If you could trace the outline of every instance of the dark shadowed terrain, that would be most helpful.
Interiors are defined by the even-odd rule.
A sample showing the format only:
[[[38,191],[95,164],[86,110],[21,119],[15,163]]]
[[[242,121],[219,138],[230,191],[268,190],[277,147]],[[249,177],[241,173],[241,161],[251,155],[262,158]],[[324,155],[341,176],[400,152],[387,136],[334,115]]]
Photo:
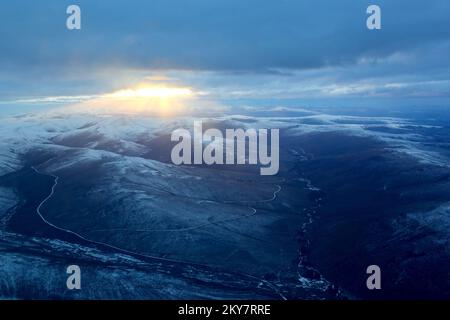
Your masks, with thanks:
[[[313,113],[292,117],[231,117],[209,120],[204,127],[281,128],[280,171],[277,176],[260,176],[258,168],[249,166],[175,166],[170,163],[170,131],[180,126],[190,127],[190,122],[163,122],[158,127],[158,119],[112,118],[87,119],[72,117],[23,122],[19,119],[10,130],[22,133],[8,138],[2,144],[2,162],[5,166],[0,177],[0,245],[1,255],[0,296],[4,298],[61,299],[83,298],[124,299],[228,298],[233,299],[364,299],[449,298],[450,171],[448,167],[449,131],[445,123],[423,124],[414,119],[328,115]],[[75,263],[82,268],[83,290],[71,292],[65,288],[65,267]],[[382,291],[369,291],[366,287],[366,267],[375,264],[382,269]]]

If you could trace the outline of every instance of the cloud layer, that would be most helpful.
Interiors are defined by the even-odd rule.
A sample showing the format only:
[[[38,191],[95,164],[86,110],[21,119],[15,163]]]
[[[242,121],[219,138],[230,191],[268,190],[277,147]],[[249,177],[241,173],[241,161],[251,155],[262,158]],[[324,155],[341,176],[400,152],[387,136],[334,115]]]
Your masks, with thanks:
[[[42,1],[21,0],[3,4],[0,13],[0,95],[5,99],[44,96],[89,95],[117,89],[151,74],[164,74],[179,71],[206,90],[219,95],[267,97],[304,97],[327,96],[331,97],[368,95],[380,97],[447,97],[450,65],[450,4],[447,0],[421,1],[379,0],[375,1],[275,0],[264,1],[252,0],[154,0],[150,1],[124,0],[97,1],[79,0],[74,2],[82,9],[82,31],[70,31],[65,28],[67,6],[75,1]],[[369,31],[366,27],[366,7],[373,3],[380,5],[382,12],[382,31]],[[202,80],[195,74],[201,71]]]

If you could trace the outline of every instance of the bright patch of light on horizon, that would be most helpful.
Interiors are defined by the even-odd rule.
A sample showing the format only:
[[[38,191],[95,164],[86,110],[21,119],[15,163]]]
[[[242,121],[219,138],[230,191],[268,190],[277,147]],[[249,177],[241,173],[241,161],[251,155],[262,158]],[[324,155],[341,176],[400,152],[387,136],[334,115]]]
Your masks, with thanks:
[[[150,87],[143,87],[135,89],[126,89],[117,91],[111,94],[108,94],[107,97],[114,98],[163,98],[189,96],[193,96],[193,92],[190,88],[176,87],[161,87],[157,86],[153,87],[149,86]]]
[[[62,113],[90,113],[107,115],[116,114],[140,114],[160,116],[172,116],[187,115],[196,112],[201,112],[204,114],[210,114],[223,111],[225,107],[213,99],[204,97],[210,96],[208,92],[181,85],[175,85],[168,83],[161,82],[157,83],[143,82],[119,90],[101,93],[86,95],[73,95],[49,96],[35,97],[12,101],[7,103],[52,104],[56,106],[49,112]]]
[[[196,96],[191,88],[185,87],[175,87],[162,84],[152,84],[144,83],[139,85],[104,95],[95,101],[89,101],[90,107],[106,109],[110,112],[143,113],[149,113],[167,116],[178,114],[186,111],[186,105]]]

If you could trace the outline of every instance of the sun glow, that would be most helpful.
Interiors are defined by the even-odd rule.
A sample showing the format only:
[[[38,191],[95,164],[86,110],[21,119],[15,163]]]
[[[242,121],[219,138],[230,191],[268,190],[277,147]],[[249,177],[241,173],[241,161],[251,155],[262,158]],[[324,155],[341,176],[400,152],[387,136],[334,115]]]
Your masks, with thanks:
[[[100,94],[84,101],[68,106],[72,110],[105,114],[113,114],[133,115],[137,114],[168,117],[189,114],[195,110],[204,109],[206,112],[213,108],[217,107],[216,103],[204,99],[204,95],[200,92],[188,87],[174,86],[162,83],[143,83],[138,85],[108,93]]]
[[[160,98],[179,97],[183,97],[192,96],[193,94],[192,90],[188,88],[178,87],[140,87],[142,88],[120,90],[107,96],[114,98]]]
[[[109,108],[112,108],[116,111],[120,112],[141,113],[148,113],[166,116],[177,114],[184,111],[187,103],[196,97],[192,89],[185,87],[176,87],[161,85],[153,85],[143,84],[132,88],[124,89],[108,94],[104,95],[99,104],[107,104]]]

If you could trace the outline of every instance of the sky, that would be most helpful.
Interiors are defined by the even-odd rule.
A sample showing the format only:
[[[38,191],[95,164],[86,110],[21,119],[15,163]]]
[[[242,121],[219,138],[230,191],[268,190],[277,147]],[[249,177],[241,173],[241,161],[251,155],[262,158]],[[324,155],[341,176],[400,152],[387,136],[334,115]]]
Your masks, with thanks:
[[[446,0],[370,0],[165,0],[70,0],[15,0],[0,4],[0,108],[14,108],[20,105],[44,105],[50,103],[67,103],[96,97],[141,83],[161,83],[192,88],[206,99],[215,99],[228,104],[257,105],[290,103],[296,105],[339,105],[368,106],[449,105],[450,98],[450,2]],[[370,30],[366,29],[367,8],[371,3],[380,6],[382,15],[382,30]],[[71,3],[81,7],[81,30],[67,30],[66,25],[66,9]]]

